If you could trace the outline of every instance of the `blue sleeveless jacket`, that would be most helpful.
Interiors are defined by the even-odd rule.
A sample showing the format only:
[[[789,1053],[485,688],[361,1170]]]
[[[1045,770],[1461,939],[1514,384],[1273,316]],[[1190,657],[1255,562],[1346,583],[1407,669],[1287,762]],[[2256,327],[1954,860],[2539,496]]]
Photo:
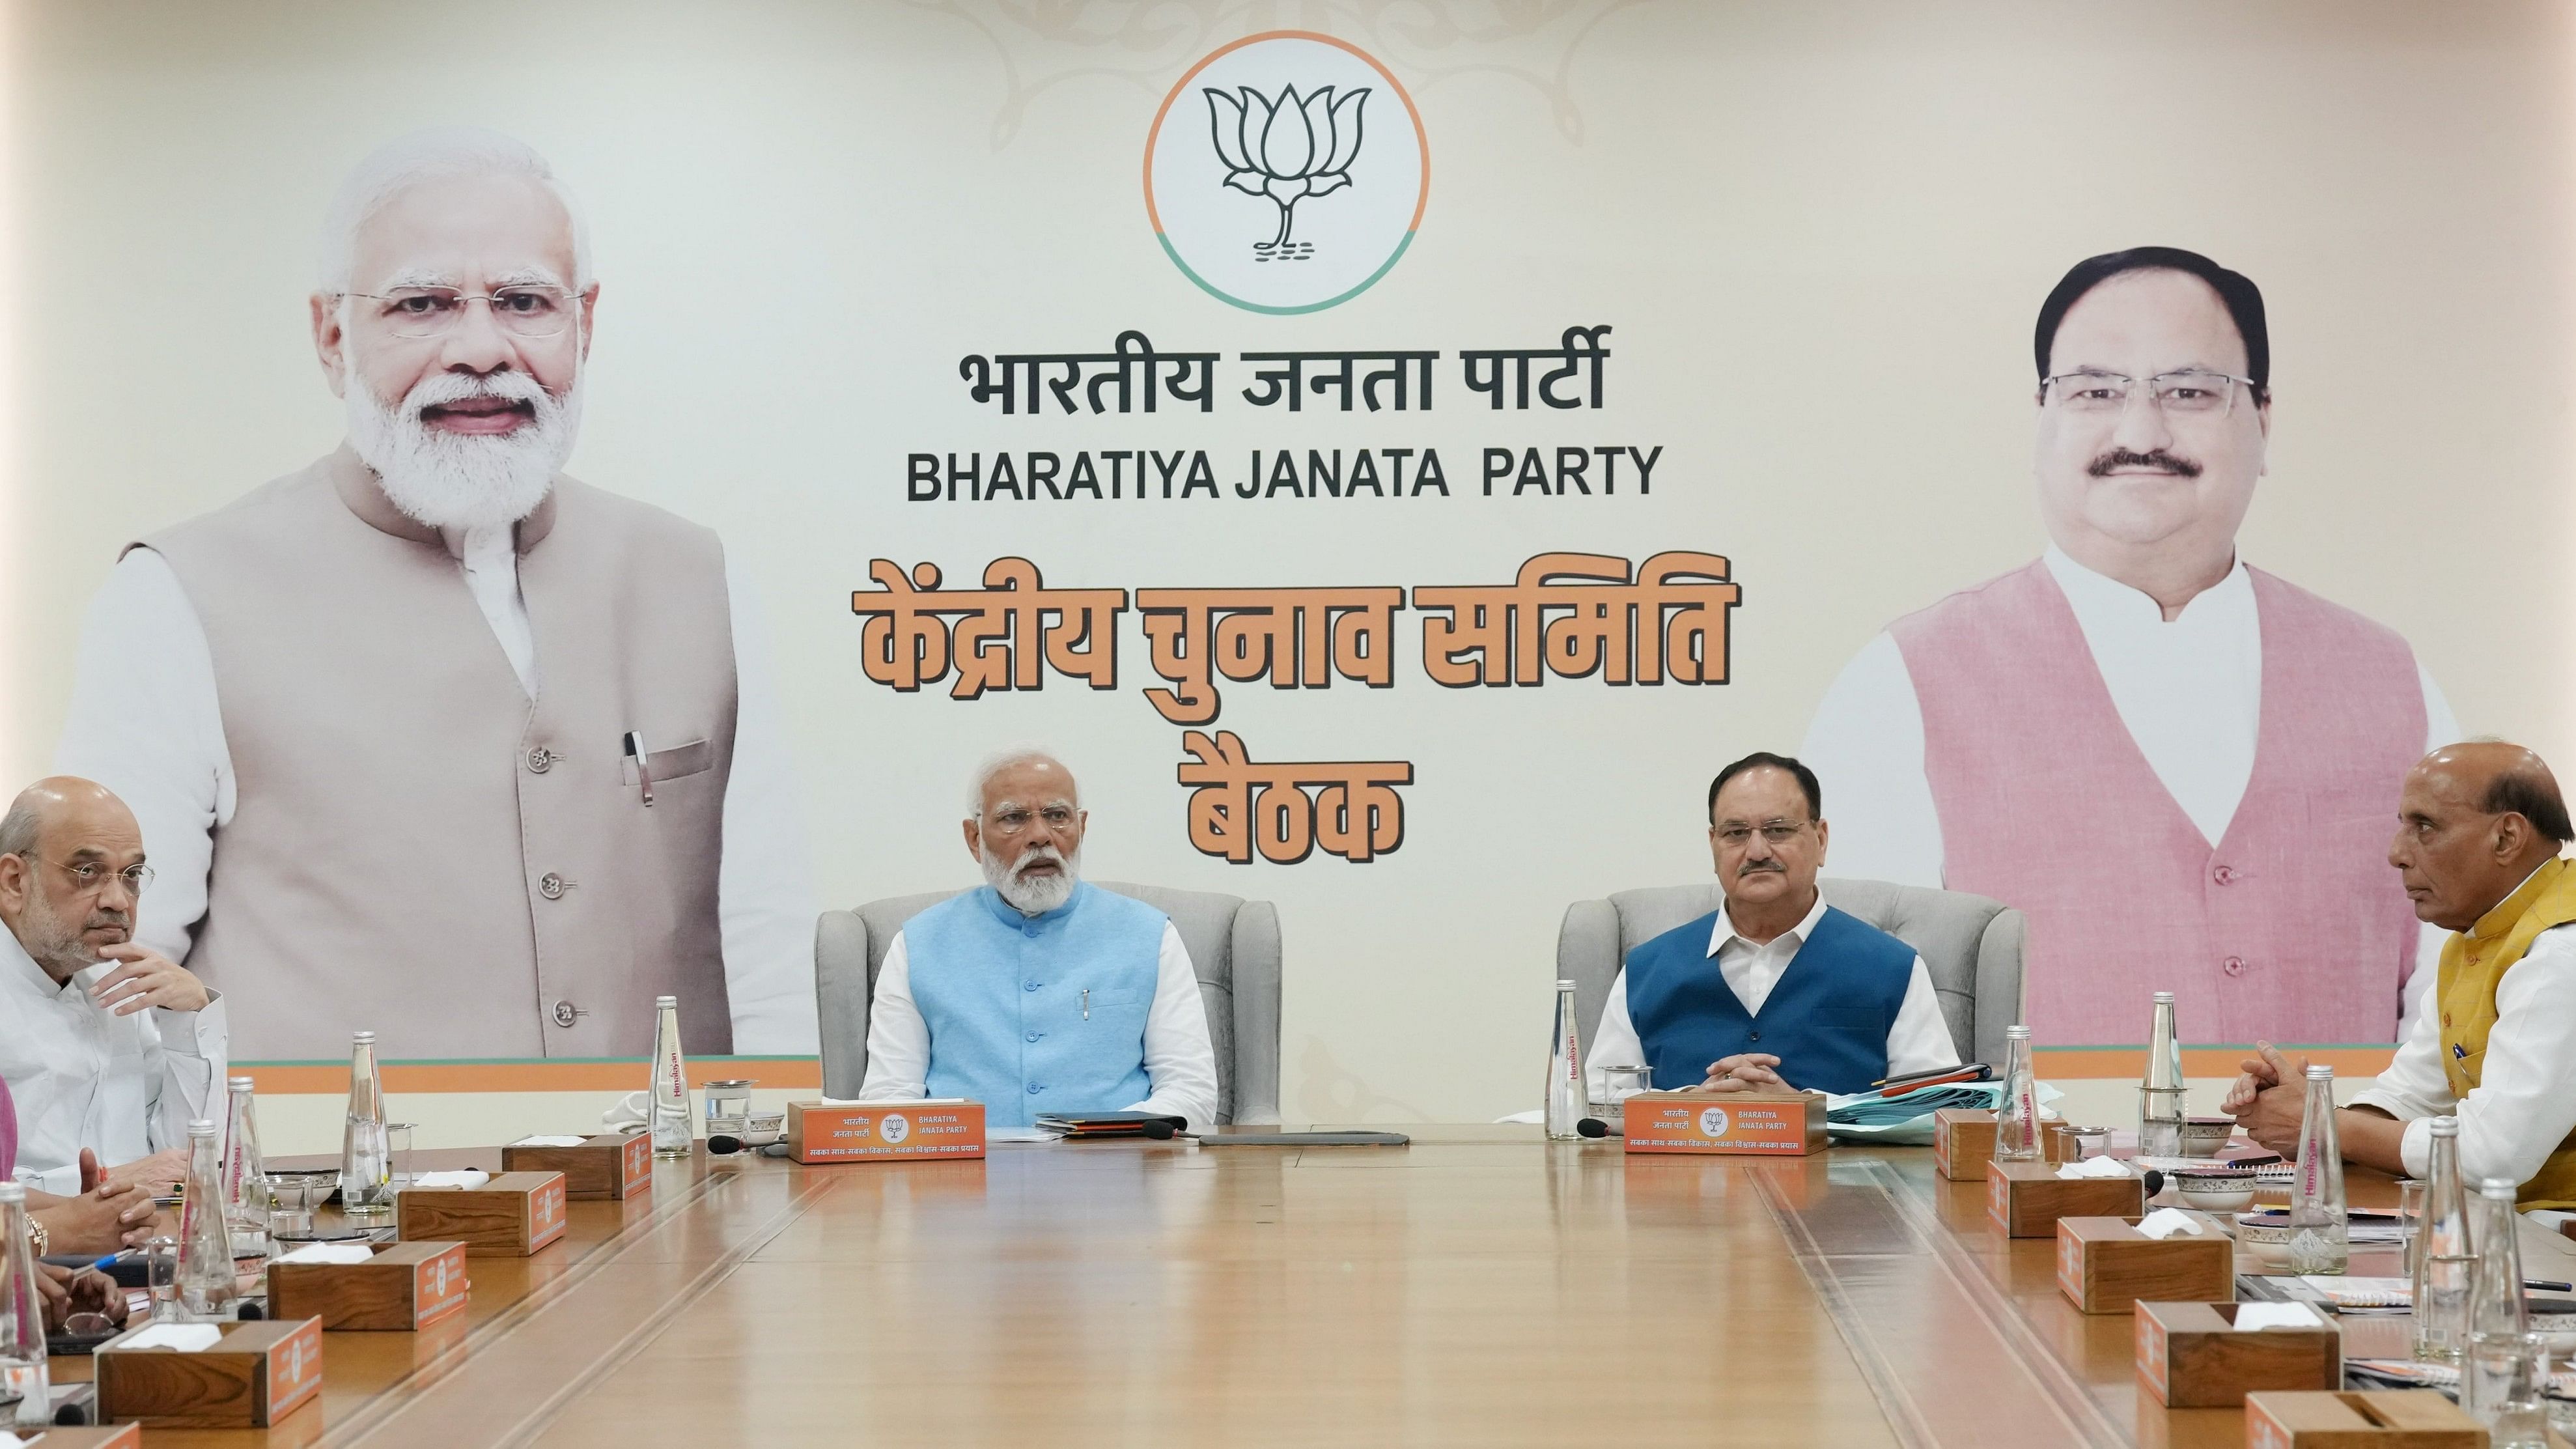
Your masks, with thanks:
[[[1066,906],[1026,918],[987,885],[917,913],[903,928],[912,995],[932,1040],[925,1088],[932,1097],[965,1097],[985,1103],[989,1125],[1029,1126],[1035,1114],[1120,1110],[1151,1094],[1143,1062],[1144,1029],[1156,993],[1166,916],[1138,900],[1080,883]]]
[[[1887,1075],[1886,1043],[1910,985],[1915,948],[1839,910],[1829,906],[1755,1014],[1748,1012],[1724,979],[1708,946],[1723,917],[1722,909],[1632,948],[1625,965],[1627,1004],[1658,1090],[1698,1085],[1710,1063],[1727,1056],[1756,1051],[1778,1056],[1780,1075],[1797,1088],[1840,1094],[1860,1092]]]

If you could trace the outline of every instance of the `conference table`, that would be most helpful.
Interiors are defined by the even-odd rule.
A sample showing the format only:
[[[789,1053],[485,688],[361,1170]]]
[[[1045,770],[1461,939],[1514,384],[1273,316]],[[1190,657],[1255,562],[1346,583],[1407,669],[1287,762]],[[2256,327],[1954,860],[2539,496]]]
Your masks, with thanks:
[[[326,1334],[323,1394],[267,1431],[147,1430],[146,1445],[554,1446],[887,1444],[1140,1445],[1699,1445],[2238,1446],[2241,1410],[2165,1411],[2134,1384],[2130,1315],[2081,1316],[2056,1290],[2052,1240],[2007,1240],[1986,1221],[1984,1183],[1941,1180],[1925,1147],[1845,1147],[1798,1159],[1628,1155],[1614,1142],[1548,1143],[1530,1126],[1412,1127],[1409,1147],[1225,1147],[1142,1140],[993,1146],[984,1160],[807,1166],[758,1155],[661,1161],[648,1196],[572,1204],[567,1236],[530,1258],[473,1258],[469,1309],[421,1332]],[[418,1153],[415,1167],[498,1166],[497,1150]],[[2385,1176],[2353,1170],[2355,1204],[2394,1200]],[[2351,1320],[2347,1327],[2384,1334],[2402,1357],[2403,1320]],[[2357,1251],[2355,1273],[2397,1271]],[[84,1377],[87,1360],[63,1359],[57,1377]],[[2526,1271],[2569,1276],[2546,1256]]]

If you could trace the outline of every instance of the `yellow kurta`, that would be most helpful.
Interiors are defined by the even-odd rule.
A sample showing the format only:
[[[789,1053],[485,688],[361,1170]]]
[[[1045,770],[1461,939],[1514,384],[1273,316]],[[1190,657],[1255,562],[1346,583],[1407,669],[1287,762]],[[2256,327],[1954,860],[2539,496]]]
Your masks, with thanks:
[[[2466,1098],[2480,1083],[2488,1037],[2497,1020],[2497,990],[2503,978],[2543,930],[2576,921],[2576,872],[2565,859],[2553,859],[2463,933],[2455,933],[2445,942],[2440,959],[2437,987],[2444,1070],[2455,1098]],[[2519,1208],[2576,1209],[2576,1133],[2554,1149],[2535,1177],[2520,1187]]]

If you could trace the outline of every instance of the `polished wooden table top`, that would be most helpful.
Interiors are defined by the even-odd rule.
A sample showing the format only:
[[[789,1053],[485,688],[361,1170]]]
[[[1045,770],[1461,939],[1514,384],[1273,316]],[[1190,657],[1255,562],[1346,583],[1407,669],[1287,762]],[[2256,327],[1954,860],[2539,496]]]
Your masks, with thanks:
[[[2049,1240],[2007,1241],[1985,1223],[1983,1184],[1940,1181],[1924,1148],[1844,1148],[1802,1160],[1626,1156],[1615,1144],[1544,1144],[1530,1127],[1418,1128],[1410,1148],[1203,1148],[1184,1143],[997,1144],[986,1161],[811,1167],[760,1157],[660,1163],[650,1197],[572,1204],[568,1238],[528,1259],[473,1259],[470,1310],[424,1332],[326,1334],[324,1395],[270,1431],[150,1431],[147,1444],[630,1446],[661,1443],[1398,1444],[2241,1445],[2241,1410],[2164,1411],[2133,1388],[2129,1316],[2081,1317],[2055,1290]],[[498,1165],[495,1151],[423,1154],[419,1166]],[[2393,1194],[2356,1171],[2355,1202]]]

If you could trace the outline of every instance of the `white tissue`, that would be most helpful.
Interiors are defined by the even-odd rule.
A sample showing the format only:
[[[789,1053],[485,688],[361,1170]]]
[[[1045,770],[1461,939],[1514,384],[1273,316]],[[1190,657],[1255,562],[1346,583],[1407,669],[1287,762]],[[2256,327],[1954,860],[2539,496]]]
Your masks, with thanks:
[[[223,1336],[220,1328],[212,1324],[164,1323],[149,1326],[116,1346],[121,1349],[141,1349],[164,1348],[179,1352],[199,1352],[220,1342]]]
[[[485,1185],[490,1179],[490,1174],[480,1170],[462,1170],[421,1173],[410,1179],[409,1185],[416,1188],[474,1189]]]
[[[2257,1331],[2270,1328],[2315,1328],[2325,1326],[2323,1320],[2307,1305],[2294,1302],[2246,1302],[2238,1305],[2233,1327],[2237,1331]]]
[[[527,1146],[569,1148],[582,1146],[588,1139],[572,1135],[531,1135],[508,1145],[515,1146]]]
[[[375,1255],[369,1247],[362,1243],[313,1243],[276,1258],[273,1262],[284,1264],[357,1264],[371,1261]]]
[[[2205,1230],[2199,1221],[2183,1211],[2172,1208],[2160,1208],[2148,1213],[2137,1226],[2137,1231],[2147,1237],[2159,1239],[2167,1238],[2177,1233],[2201,1234]]]
[[[2106,1157],[2096,1157],[2062,1164],[2056,1174],[2060,1179],[2118,1178],[2131,1176],[2129,1168],[2119,1160]]]

